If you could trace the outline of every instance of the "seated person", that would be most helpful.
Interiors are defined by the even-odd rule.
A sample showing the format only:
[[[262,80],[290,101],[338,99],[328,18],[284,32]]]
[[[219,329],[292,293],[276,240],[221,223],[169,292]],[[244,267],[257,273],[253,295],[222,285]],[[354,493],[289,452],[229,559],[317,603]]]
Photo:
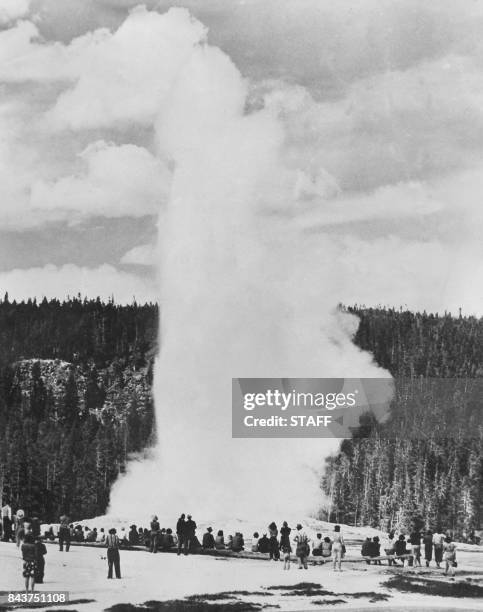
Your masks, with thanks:
[[[258,552],[263,553],[268,553],[269,551],[269,540],[267,536],[267,533],[264,533],[258,542]]]
[[[232,542],[232,550],[235,552],[240,552],[244,550],[244,541],[243,536],[240,532],[236,532]]]
[[[258,532],[254,532],[251,543],[251,551],[254,552],[258,552],[259,533]]]
[[[225,545],[224,536],[223,530],[219,530],[215,539],[215,548],[219,550],[221,549],[225,549]]]
[[[370,565],[370,560],[366,557],[371,557],[372,547],[372,542],[370,537],[367,537],[365,541],[363,543],[361,549],[361,555],[366,558],[366,563]]]
[[[212,533],[213,530],[212,527],[208,527],[206,532],[203,536],[202,541],[202,545],[203,549],[214,549],[215,547],[215,541],[214,537]]]
[[[322,546],[323,548],[322,534],[317,532],[316,536],[316,540],[314,544],[312,552],[313,556],[322,556]]]
[[[322,557],[326,558],[331,556],[332,552],[332,543],[329,537],[326,536],[322,544]]]

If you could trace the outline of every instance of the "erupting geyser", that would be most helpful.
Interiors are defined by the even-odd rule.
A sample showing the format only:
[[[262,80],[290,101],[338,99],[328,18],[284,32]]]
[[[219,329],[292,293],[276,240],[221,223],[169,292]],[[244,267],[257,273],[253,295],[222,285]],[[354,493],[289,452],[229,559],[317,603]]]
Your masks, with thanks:
[[[285,135],[278,117],[268,109],[249,110],[248,86],[227,55],[200,40],[176,72],[156,127],[160,155],[172,161],[174,170],[170,200],[159,216],[159,252],[161,332],[154,387],[158,443],[151,459],[132,463],[129,473],[118,481],[112,491],[110,515],[138,521],[154,513],[172,523],[180,512],[191,512],[199,522],[237,518],[258,521],[261,526],[274,518],[294,521],[315,511],[321,502],[319,480],[324,456],[334,449],[335,441],[319,440],[231,439],[231,377],[378,377],[386,375],[350,341],[358,321],[336,310],[341,282],[322,235],[313,251],[314,240],[300,234],[293,223],[296,170],[287,168],[279,155]]]

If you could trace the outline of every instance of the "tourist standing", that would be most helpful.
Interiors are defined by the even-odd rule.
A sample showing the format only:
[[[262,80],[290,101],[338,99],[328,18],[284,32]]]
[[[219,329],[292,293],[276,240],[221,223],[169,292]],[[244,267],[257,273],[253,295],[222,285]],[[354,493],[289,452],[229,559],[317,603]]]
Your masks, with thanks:
[[[272,522],[268,527],[269,531],[269,547],[270,559],[279,560],[280,556],[278,539],[278,529],[276,523]]]
[[[111,528],[108,533],[106,540],[107,553],[108,567],[108,574],[107,578],[112,580],[113,576],[113,567],[114,567],[117,580],[121,578],[120,563],[120,557],[119,548],[120,544],[118,536],[116,534],[116,528]]]
[[[345,547],[343,536],[339,525],[335,525],[333,534],[332,543],[333,566],[334,572],[338,568],[339,571],[342,571],[341,566],[341,562],[343,554]]]
[[[409,537],[409,541],[411,546],[411,550],[413,558],[414,566],[421,567],[421,534],[415,527]]]
[[[3,541],[7,542],[11,540],[12,534],[12,528],[11,530],[12,522],[12,510],[7,500],[3,506],[2,505],[1,511],[1,515],[3,531]]]
[[[44,579],[45,567],[45,561],[44,557],[47,553],[47,549],[39,535],[35,539],[35,568],[34,577],[35,583],[42,584]]]
[[[309,539],[301,524],[300,523],[296,525],[297,532],[294,538],[296,545],[296,555],[298,559],[298,569],[308,569],[307,562],[307,558],[310,552]]]
[[[429,566],[432,559],[433,545],[433,533],[428,529],[423,537],[424,551],[426,567],[430,567]]]
[[[150,546],[150,553],[157,553],[158,548],[159,536],[160,525],[158,521],[158,518],[155,514],[152,518],[150,526],[151,531]]]
[[[449,572],[453,578],[455,574],[456,554],[456,546],[449,535],[444,539],[443,549],[445,564],[445,569],[444,573],[446,576]]]
[[[185,526],[186,522],[185,519],[185,515],[183,512],[177,522],[176,529],[176,533],[178,541],[178,545],[177,552],[178,556],[180,555],[184,544],[185,536]]]
[[[189,551],[194,547],[195,541],[196,524],[189,513],[185,525],[185,531],[184,550],[184,554],[188,555]]]
[[[65,542],[66,552],[69,551],[71,539],[71,531],[69,523],[70,518],[66,515],[62,515],[60,518],[59,539],[59,550],[63,552],[63,547]]]
[[[26,532],[21,548],[23,563],[23,576],[25,579],[25,586],[26,592],[29,592],[29,585],[30,587],[30,591],[34,592],[35,583],[36,557],[35,546],[33,536],[30,532]]]
[[[441,568],[441,563],[443,560],[443,550],[445,537],[440,526],[438,526],[437,531],[433,535],[434,555],[437,568]]]
[[[284,544],[288,544],[290,547],[290,537],[291,529],[288,525],[286,521],[284,521],[281,529],[280,530],[280,548],[281,550]]]

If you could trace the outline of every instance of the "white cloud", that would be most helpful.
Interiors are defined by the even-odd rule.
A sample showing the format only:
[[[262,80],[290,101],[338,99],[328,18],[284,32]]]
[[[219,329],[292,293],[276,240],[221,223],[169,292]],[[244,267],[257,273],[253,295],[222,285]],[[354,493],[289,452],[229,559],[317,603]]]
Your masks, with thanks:
[[[160,205],[166,200],[169,191],[170,173],[164,164],[145,149],[134,145],[117,146],[100,141],[92,144],[79,155],[87,168],[81,175],[63,177],[53,182],[38,181],[32,185],[31,204],[32,208],[58,212],[60,216],[74,215],[74,220],[91,216],[117,217],[126,216],[136,217],[158,213]]]
[[[155,246],[152,244],[144,244],[133,248],[123,255],[120,261],[121,264],[130,264],[148,266],[153,266],[155,263]]]
[[[72,264],[67,264],[62,266],[47,265],[41,268],[17,269],[0,273],[0,286],[2,294],[7,291],[11,299],[21,300],[36,297],[41,300],[44,295],[48,298],[63,298],[68,295],[75,296],[79,293],[83,296],[90,298],[100,297],[105,300],[109,299],[112,294],[118,303],[131,303],[134,298],[139,302],[156,301],[156,289],[152,281],[133,274],[120,271],[112,266],[104,264],[96,268],[79,267]]]
[[[4,25],[23,17],[28,13],[30,6],[31,0],[0,0],[0,25]]]

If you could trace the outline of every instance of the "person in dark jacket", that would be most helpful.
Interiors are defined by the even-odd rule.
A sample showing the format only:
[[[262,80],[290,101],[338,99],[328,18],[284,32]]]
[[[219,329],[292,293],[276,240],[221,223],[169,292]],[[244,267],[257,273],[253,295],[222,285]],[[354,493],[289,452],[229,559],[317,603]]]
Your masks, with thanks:
[[[266,533],[265,532],[259,540],[258,545],[258,552],[263,553],[269,553],[270,543]]]
[[[371,551],[371,555],[375,560],[374,559],[374,564],[379,565],[381,565],[381,560],[376,558],[380,556],[380,540],[378,536],[374,536],[372,542]]]
[[[371,557],[372,555],[372,542],[370,537],[367,537],[365,541],[363,542],[361,550],[361,555],[366,558],[366,564],[370,564],[370,559],[366,557]]]
[[[427,530],[423,538],[424,550],[426,567],[429,567],[430,563],[432,559],[433,545],[433,535],[431,530]]]
[[[66,515],[62,515],[60,518],[59,537],[59,550],[63,552],[65,542],[65,549],[68,553],[70,546],[71,538],[71,534],[69,522],[70,518]]]
[[[35,577],[35,583],[42,584],[44,579],[45,567],[45,561],[44,557],[47,553],[47,549],[39,535],[35,539]]]
[[[178,540],[178,547],[177,552],[178,556],[180,555],[184,544],[185,538],[185,526],[186,522],[185,518],[185,514],[183,512],[177,522],[176,528],[176,532]]]
[[[196,545],[195,537],[196,527],[197,527],[195,522],[192,518],[192,516],[188,514],[186,524],[185,522],[184,550],[184,554],[188,555],[189,551],[193,549]]]
[[[139,537],[137,527],[136,525],[130,525],[130,530],[128,535],[129,545],[134,546],[139,544]]]
[[[404,567],[405,564],[405,559],[400,557],[407,554],[405,535],[401,534],[395,544],[395,550],[396,558],[400,558]]]
[[[202,541],[202,545],[203,549],[214,549],[215,547],[215,541],[214,537],[212,533],[213,530],[212,527],[208,527],[206,532],[203,536]]]
[[[108,579],[113,579],[113,565],[115,570],[116,578],[119,579],[121,578],[120,564],[120,556],[119,552],[120,542],[118,537],[116,534],[116,528],[111,528],[106,539],[107,554],[108,566]]]
[[[236,532],[233,538],[232,546],[232,550],[235,552],[240,552],[244,550],[244,541],[243,536],[240,532]]]
[[[290,537],[291,529],[286,521],[284,521],[281,529],[280,530],[280,549],[282,549],[284,545],[286,546],[290,546]]]
[[[269,547],[270,559],[279,560],[280,556],[279,546],[277,538],[278,536],[278,529],[275,522],[272,522],[268,527],[270,536],[269,541]]]
[[[160,525],[158,521],[158,518],[155,514],[152,519],[150,526],[151,531],[150,544],[150,553],[157,553],[159,543],[159,539]]]
[[[31,533],[26,533],[23,539],[21,547],[23,562],[23,576],[25,579],[25,584],[26,592],[29,592],[29,585],[32,592],[34,591],[35,583],[36,559],[36,555],[34,539]]]

